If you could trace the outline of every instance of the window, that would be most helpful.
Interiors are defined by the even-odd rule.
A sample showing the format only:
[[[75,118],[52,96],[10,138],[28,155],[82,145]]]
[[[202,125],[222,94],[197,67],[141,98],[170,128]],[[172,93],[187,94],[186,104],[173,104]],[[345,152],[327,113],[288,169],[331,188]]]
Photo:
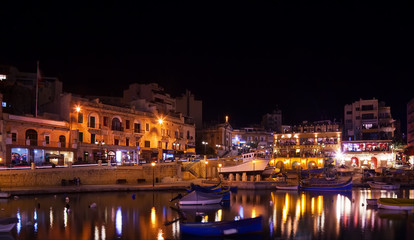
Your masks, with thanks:
[[[126,129],[130,129],[130,120],[126,120],[125,123],[125,127]]]
[[[103,124],[104,126],[108,126],[109,119],[107,118],[109,117],[103,117]]]
[[[78,138],[79,140],[79,142],[83,142],[83,132],[79,132]]]
[[[48,144],[50,143],[50,136],[45,136],[45,143]]]
[[[150,148],[150,141],[145,141],[145,146],[146,148]]]
[[[146,123],[145,127],[147,132],[148,130],[149,132],[149,127],[150,129],[149,124],[150,123]]]
[[[187,139],[190,139],[190,133],[191,132],[187,131]]]
[[[96,139],[95,138],[95,134],[91,134],[91,142],[89,143],[94,144]]]
[[[95,128],[95,118],[96,117],[92,116],[90,118],[90,126],[91,128]]]
[[[64,147],[62,148],[66,147],[66,137],[64,135],[60,135],[59,137],[59,141],[61,145],[61,147]]]
[[[121,127],[121,123],[119,119],[117,118],[113,118],[112,121],[112,130],[121,131],[122,131]]]
[[[126,138],[126,146],[129,146],[129,138]]]
[[[79,111],[78,116],[78,123],[83,123],[83,113],[80,113]]]
[[[140,123],[134,123],[134,132],[136,133],[140,133]]]
[[[12,142],[16,142],[17,140],[17,134],[16,133],[12,133]]]
[[[119,145],[119,139],[114,139],[114,145]]]

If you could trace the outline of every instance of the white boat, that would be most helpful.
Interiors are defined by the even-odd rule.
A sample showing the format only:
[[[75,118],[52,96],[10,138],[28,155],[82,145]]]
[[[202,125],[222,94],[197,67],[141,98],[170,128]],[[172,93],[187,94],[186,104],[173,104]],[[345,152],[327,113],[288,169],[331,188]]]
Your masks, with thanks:
[[[5,218],[0,218],[0,231],[1,233],[10,232],[15,226],[18,221],[18,218],[14,217],[7,217]]]
[[[388,190],[392,190],[399,189],[400,188],[400,184],[387,183],[383,182],[373,181],[369,181],[366,183],[368,183],[371,189],[377,189]]]
[[[216,204],[220,203],[222,200],[223,196],[215,193],[207,193],[199,191],[193,190],[193,191],[183,196],[179,199],[179,204],[182,205],[199,205]]]
[[[240,164],[233,166],[226,166],[218,168],[219,175],[220,174],[228,174],[232,173],[234,174],[238,173],[240,174],[244,173],[249,174],[259,174],[264,173],[266,169],[267,174],[271,174],[271,172],[273,172],[274,167],[272,167],[268,166],[270,161],[270,156],[266,156],[261,152],[250,152],[248,153],[242,154],[242,158],[243,162]],[[267,172],[270,168],[272,171]]]

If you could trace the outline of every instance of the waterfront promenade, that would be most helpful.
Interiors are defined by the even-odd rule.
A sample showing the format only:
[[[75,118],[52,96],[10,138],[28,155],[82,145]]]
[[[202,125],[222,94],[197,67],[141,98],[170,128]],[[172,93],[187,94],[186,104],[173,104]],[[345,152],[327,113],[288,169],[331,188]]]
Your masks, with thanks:
[[[25,195],[48,194],[71,193],[103,192],[124,191],[159,191],[178,190],[176,191],[184,190],[189,187],[191,183],[203,185],[209,185],[218,183],[218,179],[209,180],[201,179],[193,179],[195,180],[179,181],[164,183],[155,183],[153,187],[153,183],[131,184],[121,184],[87,185],[81,184],[78,186],[74,185],[70,186],[57,186],[35,187],[17,187],[9,188],[5,187],[0,190],[3,192],[7,192],[11,194],[11,196]],[[233,181],[231,182],[223,181],[223,184],[232,186],[236,186],[240,189],[253,190],[275,189],[277,182],[273,181],[262,181],[258,182],[246,181]],[[368,184],[361,181],[360,177],[357,176],[353,178],[353,188],[369,188]],[[401,185],[402,188],[414,188],[414,183],[402,182]]]

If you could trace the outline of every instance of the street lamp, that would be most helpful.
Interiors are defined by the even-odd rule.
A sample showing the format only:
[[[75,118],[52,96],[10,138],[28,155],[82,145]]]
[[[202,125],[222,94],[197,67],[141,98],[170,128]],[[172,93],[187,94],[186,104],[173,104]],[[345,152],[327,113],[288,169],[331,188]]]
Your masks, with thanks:
[[[96,140],[95,143],[98,147],[99,145],[99,161],[100,159],[102,163],[102,149],[104,144],[105,146],[105,144],[104,140],[100,141]]]
[[[207,166],[208,162],[206,159],[205,164],[205,178],[207,181]]]
[[[151,164],[152,168],[153,172],[152,170],[153,174],[153,185],[152,183],[154,189],[155,182],[154,184],[154,180],[155,172],[154,174],[155,168],[155,164],[156,166],[155,162],[152,162]]]
[[[257,161],[254,160],[252,161],[253,165],[253,171],[255,171],[255,162]]]
[[[206,155],[206,145],[209,143],[205,141],[202,141],[202,143],[204,146],[204,155]]]

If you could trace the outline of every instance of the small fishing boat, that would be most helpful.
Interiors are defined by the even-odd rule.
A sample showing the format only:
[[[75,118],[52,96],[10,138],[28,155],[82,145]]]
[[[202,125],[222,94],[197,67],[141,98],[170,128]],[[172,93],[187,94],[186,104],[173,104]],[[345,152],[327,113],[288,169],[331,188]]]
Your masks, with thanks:
[[[18,221],[18,218],[14,217],[6,217],[4,218],[0,218],[0,231],[1,233],[10,232],[15,226]]]
[[[400,188],[400,184],[390,183],[374,181],[369,181],[366,183],[368,183],[371,189],[377,189],[388,190],[392,190],[399,189]]]
[[[352,177],[351,177],[346,181],[333,181],[322,178],[307,179],[300,181],[299,185],[299,189],[301,190],[318,191],[335,191],[352,190]]]
[[[369,206],[377,206],[377,199],[366,199],[368,207]]]
[[[378,206],[378,208],[394,210],[413,210],[414,208],[414,199],[400,198],[379,198],[377,202]]]
[[[209,193],[198,191],[193,191],[183,196],[179,199],[179,204],[182,205],[199,205],[212,204],[216,204],[221,202],[223,198],[223,195],[215,193]]]
[[[262,216],[258,216],[260,217],[242,219],[238,220],[229,221],[209,222],[189,222],[191,223],[184,222],[180,223],[180,230],[181,234],[186,235],[215,237],[226,236],[230,236],[255,233],[263,231]]]
[[[277,184],[276,187],[276,189],[281,190],[298,190],[299,186],[297,185],[280,184]]]
[[[7,192],[4,192],[0,191],[0,198],[10,198],[11,194]]]

